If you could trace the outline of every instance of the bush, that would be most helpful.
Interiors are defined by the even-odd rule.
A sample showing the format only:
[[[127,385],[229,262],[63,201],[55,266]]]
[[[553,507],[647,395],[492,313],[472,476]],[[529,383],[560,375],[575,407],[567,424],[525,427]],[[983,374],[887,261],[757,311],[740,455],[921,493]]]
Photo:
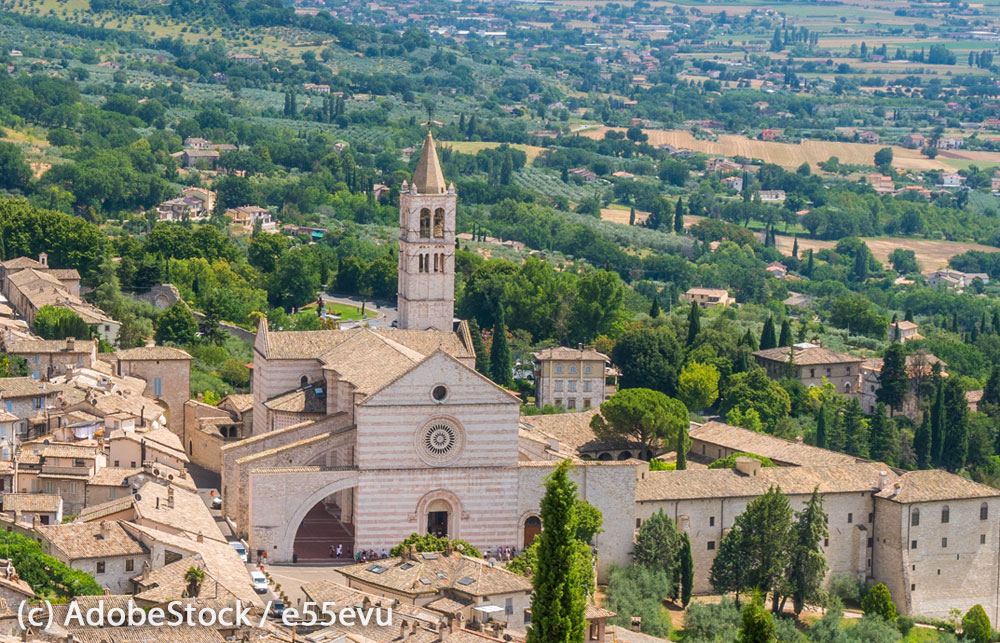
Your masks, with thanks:
[[[867,615],[856,624],[847,629],[848,640],[852,643],[894,643],[901,639],[901,635],[894,625],[879,617]]]
[[[436,552],[446,550],[450,542],[453,548],[457,549],[461,548],[462,553],[465,555],[482,558],[482,554],[474,547],[466,541],[458,539],[450,540],[445,537],[437,537],[429,534],[421,536],[416,533],[413,533],[398,545],[392,548],[390,555],[395,556],[401,555],[410,545],[415,545],[418,552]]]
[[[704,640],[728,639],[733,637],[737,632],[742,621],[741,613],[734,601],[728,598],[723,598],[719,604],[710,604],[694,602],[688,606],[685,621],[685,630],[691,633],[693,638]]]
[[[655,458],[649,461],[649,465],[650,471],[672,471],[676,470],[676,462],[666,462]]]
[[[641,631],[649,635],[664,638],[670,634],[671,628],[669,617],[664,616],[663,601],[673,593],[673,584],[670,575],[662,569],[651,569],[634,565],[626,567],[613,566],[609,571],[606,606],[617,615],[611,622],[627,629],[631,625],[632,617],[641,617]]]
[[[904,637],[907,636],[910,631],[915,625],[914,619],[905,615],[901,615],[897,617],[896,623],[896,627]]]
[[[103,591],[100,585],[88,574],[70,568],[55,558],[44,554],[40,545],[33,540],[17,533],[7,532],[5,536],[5,550],[21,578],[26,581],[41,598],[66,599],[81,595],[100,595]]]
[[[708,465],[709,469],[735,468],[736,464],[736,459],[740,457],[747,457],[759,460],[762,467],[774,467],[773,463],[769,458],[750,453],[742,452],[738,452],[717,460]]]
[[[828,586],[830,594],[837,597],[843,601],[859,602],[863,591],[863,586],[853,574],[845,573],[840,574],[832,574],[828,582]]]
[[[897,617],[897,612],[889,591],[885,585],[880,583],[871,588],[867,594],[862,600],[862,608],[866,616],[877,616],[888,622],[894,622]]]

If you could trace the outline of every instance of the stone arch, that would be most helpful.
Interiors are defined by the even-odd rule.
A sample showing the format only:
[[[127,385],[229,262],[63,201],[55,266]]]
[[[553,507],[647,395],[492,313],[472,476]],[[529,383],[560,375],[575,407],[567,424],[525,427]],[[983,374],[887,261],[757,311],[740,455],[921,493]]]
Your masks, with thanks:
[[[431,211],[427,208],[421,208],[419,216],[419,236],[422,238],[429,238],[431,235]]]
[[[622,461],[630,459],[633,457],[629,451],[623,451],[618,454],[617,460]]]
[[[300,525],[308,512],[318,503],[331,494],[358,486],[358,473],[351,471],[342,477],[321,485],[310,493],[306,494],[290,515],[290,519],[286,520],[277,544],[277,549],[267,553],[272,562],[288,562],[292,560],[292,556],[295,538]],[[295,498],[289,494],[288,499]]]
[[[448,514],[447,523],[447,537],[453,540],[460,537],[460,525],[463,514],[462,504],[457,495],[447,489],[436,489],[427,493],[418,501],[416,510],[418,523],[418,533],[422,535],[427,533],[428,525],[428,512],[443,506],[447,507]]]
[[[434,211],[433,224],[433,234],[434,238],[444,238],[445,220],[445,212],[443,208],[438,208]]]
[[[532,510],[523,513],[520,518],[518,527],[519,547],[522,550],[529,546],[528,537],[534,522],[537,521],[537,531],[531,538],[537,537],[537,533],[541,532],[541,520],[539,511]]]
[[[611,454],[606,452],[602,452],[598,457],[598,460],[603,461],[609,461],[613,460],[613,458]]]

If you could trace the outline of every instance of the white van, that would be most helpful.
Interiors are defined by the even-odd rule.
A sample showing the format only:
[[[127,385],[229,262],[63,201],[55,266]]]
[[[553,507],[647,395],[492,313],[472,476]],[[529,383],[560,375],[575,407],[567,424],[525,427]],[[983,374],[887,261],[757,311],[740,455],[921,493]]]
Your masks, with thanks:
[[[254,590],[259,594],[265,594],[268,590],[268,583],[264,574],[261,571],[255,570],[250,572]]]
[[[247,551],[242,542],[238,541],[230,541],[229,545],[235,549],[243,562],[248,562],[248,556]]]

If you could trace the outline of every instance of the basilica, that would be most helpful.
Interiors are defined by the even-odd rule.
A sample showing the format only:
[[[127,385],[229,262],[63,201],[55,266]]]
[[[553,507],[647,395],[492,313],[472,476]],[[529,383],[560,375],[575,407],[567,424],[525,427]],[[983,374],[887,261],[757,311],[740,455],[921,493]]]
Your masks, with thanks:
[[[635,445],[599,443],[589,425],[598,408],[547,416],[520,416],[520,399],[477,373],[468,324],[454,318],[456,191],[445,180],[429,133],[411,182],[403,184],[400,196],[398,328],[275,332],[262,320],[254,342],[252,435],[221,447],[223,508],[255,558],[275,562],[351,560],[355,552],[385,552],[413,533],[430,533],[468,541],[483,551],[527,547],[542,528],[539,509],[545,477],[564,459],[571,459],[579,495],[603,513],[603,531],[594,538],[599,580],[612,564],[629,564],[636,531],[653,514],[664,511],[691,540],[695,565],[695,593],[713,592],[708,573],[721,542],[750,501],[777,486],[799,510],[816,489],[823,499],[830,533],[822,545],[829,575],[849,575],[864,583],[886,583],[901,613],[940,617],[981,603],[994,623],[1000,614],[1000,491],[944,471],[909,471],[716,422],[692,426],[688,470],[651,471],[648,462],[633,459]],[[569,349],[546,355],[557,378],[577,371],[561,359],[580,360],[582,351]],[[714,460],[747,453],[766,457],[776,466],[763,468],[757,459],[737,456],[734,468],[706,468]]]
[[[254,343],[253,436],[222,448],[224,508],[254,552],[272,561],[327,560],[339,550],[345,559],[353,552],[389,549],[412,533],[432,533],[465,540],[482,549],[526,546],[540,529],[539,508],[545,476],[569,454],[554,440],[528,437],[519,417],[520,399],[477,373],[468,324],[454,318],[456,191],[444,180],[432,137],[428,133],[412,182],[402,184],[400,198],[398,328],[286,332],[271,331],[262,320]],[[633,506],[637,462],[581,463],[575,471],[581,494],[609,517]],[[620,543],[626,558],[634,535],[629,520],[607,524],[600,539]]]

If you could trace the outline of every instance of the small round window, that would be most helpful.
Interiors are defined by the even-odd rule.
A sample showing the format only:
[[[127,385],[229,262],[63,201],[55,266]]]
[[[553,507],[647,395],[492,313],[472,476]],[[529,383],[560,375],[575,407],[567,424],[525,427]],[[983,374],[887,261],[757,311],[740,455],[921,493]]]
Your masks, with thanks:
[[[444,401],[448,394],[448,389],[442,385],[438,385],[433,388],[431,393],[434,400],[440,402]]]

